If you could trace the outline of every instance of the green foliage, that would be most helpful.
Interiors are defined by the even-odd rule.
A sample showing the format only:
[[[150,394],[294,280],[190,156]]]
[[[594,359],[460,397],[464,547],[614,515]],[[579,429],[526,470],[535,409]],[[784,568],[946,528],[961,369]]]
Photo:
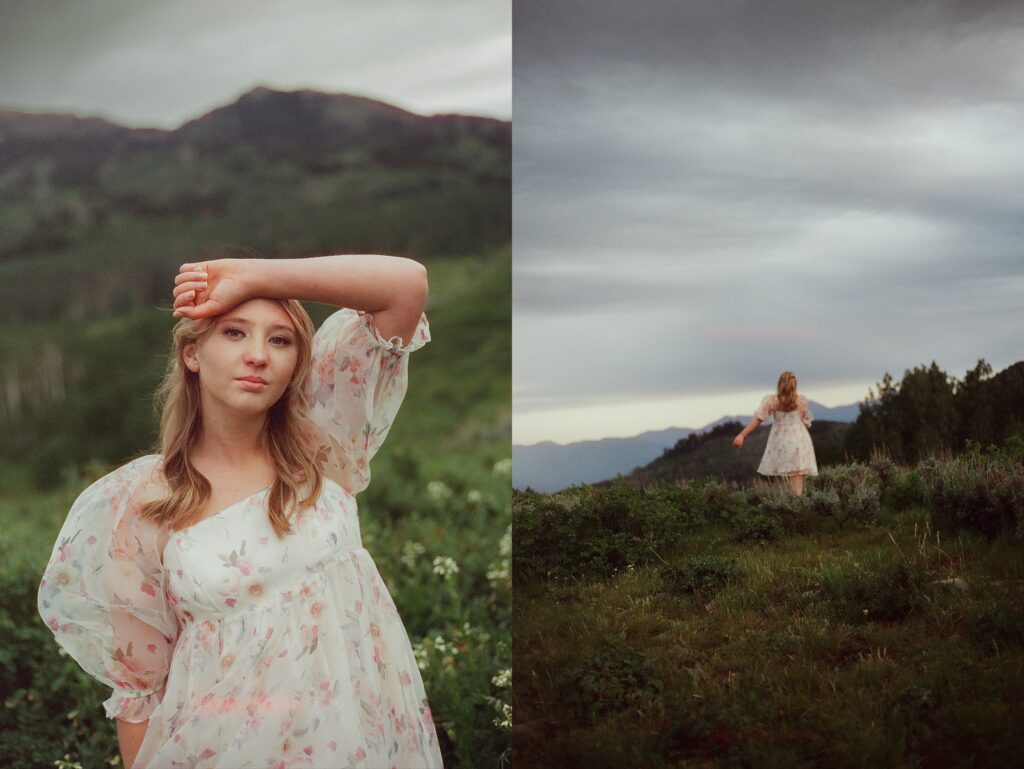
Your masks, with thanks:
[[[922,508],[921,515],[889,515],[875,506],[885,483],[886,499],[895,499],[945,459],[919,465],[849,465],[808,482],[802,499],[780,484],[759,483],[744,493],[720,483],[688,484],[687,493],[733,500],[725,516],[704,511],[709,524],[691,529],[681,546],[645,568],[639,565],[613,579],[587,580],[569,590],[553,581],[519,581],[520,542],[517,537],[516,688],[519,750],[536,767],[703,766],[899,766],[1012,764],[1019,750],[1012,725],[1023,680],[1024,610],[1019,598],[1020,548],[1008,537],[991,544],[969,530],[954,538],[938,537]],[[759,516],[775,534],[770,547],[726,540],[722,530],[737,532]],[[588,498],[586,488],[554,496],[567,507]],[[816,482],[823,515],[803,507]],[[806,523],[806,529],[783,524],[782,509]],[[533,494],[525,506],[539,508],[553,497]],[[624,693],[634,688],[646,693],[631,705]],[[708,600],[679,600],[672,597],[702,593]],[[758,510],[769,499],[776,507],[771,516]],[[836,525],[844,515],[867,525]],[[522,498],[516,498],[515,517],[523,513]],[[861,499],[845,511],[846,497]]]
[[[0,653],[0,693],[4,706],[0,713],[0,755],[7,766],[49,766],[56,756],[68,755],[94,758],[87,765],[98,766],[117,753],[113,722],[104,718],[102,703],[111,692],[86,675],[70,657],[56,653],[52,633],[40,621],[36,607],[36,596],[41,570],[37,555],[8,540],[0,549],[0,635],[4,640]],[[46,509],[38,503],[33,510],[38,514]]]
[[[734,539],[738,542],[769,542],[779,540],[786,531],[781,519],[770,514],[745,512],[735,518],[734,524],[735,534]]]
[[[865,525],[874,521],[880,509],[881,487],[878,477],[867,465],[854,464],[821,467],[818,475],[806,479],[803,495],[796,495],[783,483],[761,484],[757,510],[764,518],[778,520],[788,531],[805,532],[822,528],[823,521],[828,520],[842,528],[850,523]]]
[[[980,359],[975,368],[967,372],[963,381],[950,377],[933,362],[929,367],[920,366],[906,372],[898,383],[887,372],[877,387],[878,395],[870,391],[846,437],[845,449],[850,456],[866,460],[877,449],[882,448],[897,462],[916,462],[931,455],[961,450],[969,439],[984,444],[1004,445],[1008,439],[1024,431],[1024,362],[1019,362],[993,376],[992,366]]]
[[[1016,451],[1016,444],[1012,444],[1006,451],[994,449],[983,454],[977,445],[961,456],[951,460],[922,462],[918,469],[924,482],[926,502],[931,510],[934,525],[941,530],[952,531],[967,529],[981,533],[991,539],[1006,531],[1014,531],[1017,538],[1024,538],[1024,461]]]
[[[903,620],[914,611],[921,609],[925,602],[926,585],[928,578],[927,565],[921,561],[873,557],[865,564],[851,559],[842,559],[823,566],[816,575],[828,613],[837,620],[853,624],[866,622]]]
[[[734,559],[723,557],[703,556],[691,556],[678,563],[662,566],[661,573],[663,583],[673,594],[690,594],[697,593],[706,595],[727,584],[739,576],[740,571]]]
[[[551,496],[528,492],[514,492],[513,501],[514,512],[515,568],[517,579],[563,579],[587,577],[606,578],[625,569],[659,561],[676,548],[695,529],[703,526],[706,520],[700,511],[703,495],[683,487],[665,486],[646,494],[620,478],[605,487],[577,487]]]
[[[972,619],[970,625],[970,632],[975,641],[986,646],[1011,644],[1020,647],[1024,646],[1024,604],[1021,603],[1020,596],[1013,603],[988,606]]]
[[[561,694],[560,701],[564,703],[567,713],[573,718],[584,720],[616,711],[627,711],[642,719],[646,710],[662,692],[662,683],[652,662],[633,652],[612,650],[602,653],[585,660],[580,664],[566,668],[554,683],[554,689]]]

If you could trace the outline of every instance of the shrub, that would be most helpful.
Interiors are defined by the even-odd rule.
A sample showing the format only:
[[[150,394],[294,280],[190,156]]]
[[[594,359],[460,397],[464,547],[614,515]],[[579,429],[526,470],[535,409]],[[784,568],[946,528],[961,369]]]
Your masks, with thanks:
[[[920,470],[914,469],[901,472],[894,477],[884,492],[885,505],[892,510],[908,510],[915,507],[920,507],[926,505],[926,487]]]
[[[514,568],[517,579],[606,577],[632,566],[641,566],[665,558],[695,528],[704,524],[699,495],[684,487],[665,486],[647,495],[620,478],[606,487],[576,487],[565,493],[553,496],[516,492],[514,499]]]
[[[580,664],[566,669],[554,682],[559,702],[565,705],[571,716],[585,719],[610,712],[629,711],[641,715],[644,708],[657,700],[662,691],[662,683],[652,662],[641,655],[626,651],[608,651],[588,659]]]
[[[726,484],[709,479],[704,482],[695,486],[702,492],[704,513],[708,521],[713,521],[728,524],[732,524],[748,515],[753,511],[753,507],[746,491],[740,489],[733,483]]]
[[[776,517],[762,513],[748,512],[736,517],[733,524],[736,532],[734,539],[738,542],[758,541],[763,542],[776,541],[781,538],[785,530],[781,521]]]
[[[1011,451],[983,454],[976,449],[953,460],[922,462],[919,466],[925,488],[925,499],[932,512],[932,519],[936,528],[950,530],[966,529],[979,532],[991,540],[1004,531],[1014,531],[1017,538],[1024,538],[1024,462]]]
[[[671,592],[684,594],[707,593],[722,587],[737,577],[740,571],[734,559],[712,556],[693,556],[679,564],[661,567],[662,582]]]

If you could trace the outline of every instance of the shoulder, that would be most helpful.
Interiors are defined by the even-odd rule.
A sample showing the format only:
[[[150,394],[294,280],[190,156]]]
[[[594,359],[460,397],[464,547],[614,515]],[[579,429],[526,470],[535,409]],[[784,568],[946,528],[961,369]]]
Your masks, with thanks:
[[[771,393],[764,396],[761,401],[762,406],[769,406],[774,405],[777,399],[777,395],[775,393]]]
[[[134,458],[95,480],[79,494],[78,500],[80,501],[101,496],[110,500],[129,497],[138,489],[159,482],[159,471],[160,455],[152,454]]]

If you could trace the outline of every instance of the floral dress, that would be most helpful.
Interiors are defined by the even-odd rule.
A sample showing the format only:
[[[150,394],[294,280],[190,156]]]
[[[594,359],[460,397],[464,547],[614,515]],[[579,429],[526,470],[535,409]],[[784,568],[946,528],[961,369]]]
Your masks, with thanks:
[[[368,552],[362,547],[355,495],[369,484],[369,462],[386,436],[406,391],[408,354],[430,340],[426,316],[422,316],[411,343],[383,339],[366,314],[342,308],[327,319],[314,337],[309,432],[327,451],[324,486],[317,501],[292,518],[292,532],[279,540],[268,519],[266,488],[181,531],[171,532],[138,516],[140,504],[163,495],[158,454],[139,457],[93,483],[75,501],[60,533],[39,588],[38,609],[59,644],[89,673],[114,689],[105,705],[106,716],[149,725],[133,766],[137,769],[283,769],[290,767],[375,769],[443,766],[434,726],[412,647],[394,604]]]
[[[785,476],[801,474],[815,476],[818,472],[813,445],[808,431],[813,419],[806,398],[801,395],[797,395],[798,409],[790,411],[778,411],[777,406],[777,395],[772,394],[764,397],[754,416],[762,421],[767,421],[770,417],[774,419],[763,456],[757,471],[759,474],[771,476]]]

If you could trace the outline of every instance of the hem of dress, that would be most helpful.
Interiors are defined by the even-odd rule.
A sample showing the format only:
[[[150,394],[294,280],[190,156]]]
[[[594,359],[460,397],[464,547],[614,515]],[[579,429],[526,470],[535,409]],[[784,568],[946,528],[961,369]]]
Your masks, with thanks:
[[[818,472],[817,469],[807,469],[784,472],[765,472],[759,469],[758,468],[757,473],[766,477],[790,477],[799,475],[808,476],[817,476]]]

